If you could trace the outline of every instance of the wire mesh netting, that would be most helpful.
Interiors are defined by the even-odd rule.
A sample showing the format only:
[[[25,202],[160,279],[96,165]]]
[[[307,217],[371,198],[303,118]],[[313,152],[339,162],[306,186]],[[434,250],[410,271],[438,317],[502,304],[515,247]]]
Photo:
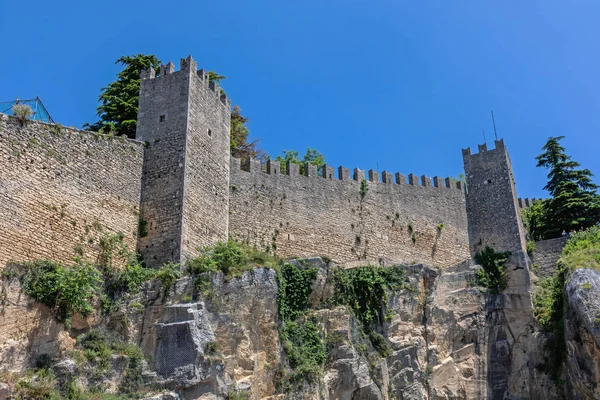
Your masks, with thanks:
[[[26,105],[30,107],[33,113],[28,119],[43,121],[43,122],[54,123],[54,122],[49,113],[38,96],[34,99],[24,100],[19,99],[11,101],[5,102],[0,102],[0,112],[9,115],[13,115],[13,107],[16,105]]]

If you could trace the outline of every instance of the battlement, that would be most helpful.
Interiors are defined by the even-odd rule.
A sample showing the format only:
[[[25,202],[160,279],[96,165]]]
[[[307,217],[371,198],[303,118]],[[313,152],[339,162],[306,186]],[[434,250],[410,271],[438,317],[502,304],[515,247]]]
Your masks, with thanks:
[[[216,82],[211,82],[209,78],[209,74],[202,69],[198,70],[196,61],[190,56],[180,59],[180,70],[176,72],[174,63],[170,61],[167,64],[161,65],[159,73],[158,75],[153,67],[141,71],[140,76],[142,81],[146,81],[150,80],[159,79],[171,76],[175,77],[192,75],[197,77],[203,84],[208,89],[214,93],[215,97],[219,99],[224,106],[230,107],[230,101],[227,95],[219,86]]]
[[[425,175],[418,176],[412,173],[407,176],[397,172],[393,175],[386,171],[380,173],[371,169],[365,174],[365,171],[355,167],[350,175],[350,170],[341,166],[337,168],[326,164],[319,168],[306,162],[303,167],[303,172],[301,175],[299,165],[291,162],[286,163],[285,174],[281,173],[280,162],[269,159],[264,165],[259,161],[255,159],[243,159],[231,157],[231,170],[240,170],[251,173],[261,173],[271,175],[284,175],[292,177],[297,177],[301,176],[310,178],[356,182],[360,182],[366,180],[371,183],[385,185],[403,185],[426,188],[464,190],[464,186],[462,182],[450,177],[443,178],[438,176],[432,178]],[[335,172],[337,169],[337,177]]]
[[[518,204],[519,208],[524,209],[530,207],[535,202],[540,201],[543,199],[532,198],[534,199],[524,198],[518,198]]]
[[[486,157],[497,154],[500,152],[506,152],[506,150],[503,139],[493,141],[496,147],[493,149],[488,149],[487,143],[482,144],[478,145],[478,153],[471,154],[471,148],[462,149],[463,160],[471,159],[475,160],[488,158]]]

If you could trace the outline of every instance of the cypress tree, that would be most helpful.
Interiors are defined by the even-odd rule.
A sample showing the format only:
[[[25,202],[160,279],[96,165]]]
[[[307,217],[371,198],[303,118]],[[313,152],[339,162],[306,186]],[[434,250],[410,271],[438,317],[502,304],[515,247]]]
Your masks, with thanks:
[[[565,149],[560,143],[564,136],[550,137],[543,147],[544,152],[535,158],[538,162],[537,166],[549,169],[548,175],[548,182],[544,188],[549,191],[551,198],[544,201],[545,211],[543,226],[543,232],[539,233],[540,238],[546,239],[560,236],[562,231],[581,230],[597,224],[600,220],[600,197],[597,193],[598,185],[594,184],[591,179],[593,175],[589,169],[581,169],[580,164],[567,155]]]

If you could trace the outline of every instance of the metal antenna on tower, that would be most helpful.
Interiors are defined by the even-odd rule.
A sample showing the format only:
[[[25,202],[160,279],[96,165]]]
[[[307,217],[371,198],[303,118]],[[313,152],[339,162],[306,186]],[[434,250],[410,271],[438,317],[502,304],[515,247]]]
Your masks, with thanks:
[[[498,139],[496,129],[495,121],[494,117],[493,110],[491,110],[491,114],[493,123],[495,138],[497,141]]]
[[[486,130],[482,129],[483,133],[484,144],[487,143],[486,140],[485,131]]]

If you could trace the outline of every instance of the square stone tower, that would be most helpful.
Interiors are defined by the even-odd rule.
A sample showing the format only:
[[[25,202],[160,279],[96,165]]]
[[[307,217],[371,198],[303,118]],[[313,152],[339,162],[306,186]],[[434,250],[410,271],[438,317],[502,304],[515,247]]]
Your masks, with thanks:
[[[509,251],[514,252],[526,250],[525,231],[522,224],[511,163],[509,156],[502,139],[495,141],[495,149],[489,151],[486,144],[477,146],[479,153],[472,154],[470,149],[462,149],[467,186],[467,193],[466,197],[470,248],[473,256],[488,245],[496,251]]]
[[[143,170],[140,215],[141,233],[138,243],[138,250],[148,266],[157,267],[166,262],[183,262],[197,254],[197,248],[227,239],[229,199],[230,118],[230,103],[227,97],[216,84],[209,82],[209,75],[202,70],[198,71],[196,63],[191,56],[181,60],[180,70],[176,72],[172,62],[162,66],[158,76],[152,68],[141,73],[141,78],[136,139],[146,142]]]

